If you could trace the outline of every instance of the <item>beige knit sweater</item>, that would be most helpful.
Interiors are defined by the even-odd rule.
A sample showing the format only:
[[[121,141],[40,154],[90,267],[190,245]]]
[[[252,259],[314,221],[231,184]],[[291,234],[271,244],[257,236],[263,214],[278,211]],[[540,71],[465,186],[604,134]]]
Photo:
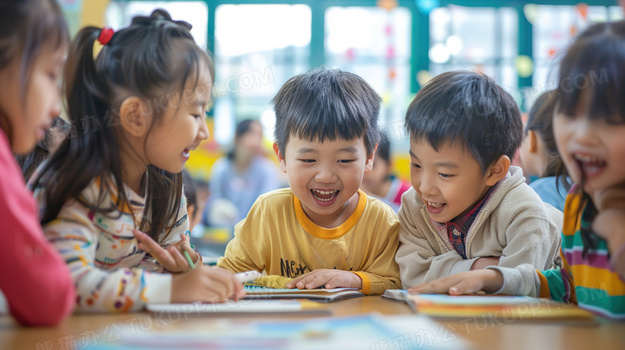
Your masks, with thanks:
[[[396,261],[399,266],[403,288],[407,288],[470,269],[475,260],[481,257],[495,256],[500,257],[499,266],[514,267],[526,263],[532,264],[538,269],[549,269],[559,261],[559,252],[563,213],[550,205],[542,202],[538,195],[526,184],[520,168],[511,166],[508,175],[500,181],[489,199],[479,213],[469,230],[466,240],[466,253],[467,259],[463,259],[453,248],[445,237],[441,237],[430,223],[426,207],[413,188],[404,193],[399,213],[400,229],[399,235],[400,243],[396,256]]]

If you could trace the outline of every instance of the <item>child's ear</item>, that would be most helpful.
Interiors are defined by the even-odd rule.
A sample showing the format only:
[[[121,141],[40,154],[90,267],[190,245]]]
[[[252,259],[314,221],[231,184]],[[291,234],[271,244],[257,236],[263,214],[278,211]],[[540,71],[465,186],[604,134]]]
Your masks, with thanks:
[[[538,150],[538,141],[536,132],[532,130],[529,130],[527,135],[529,143],[529,152],[532,153],[536,153]]]
[[[367,173],[371,171],[372,170],[375,156],[378,146],[378,144],[376,144],[371,154],[367,156],[364,172]]]
[[[140,137],[144,136],[149,128],[147,117],[142,111],[143,103],[137,96],[130,96],[123,101],[120,107],[120,124],[125,131],[133,136]]]
[[[286,167],[286,161],[283,154],[281,152],[277,143],[278,142],[274,142],[273,144],[273,148],[276,155],[280,163],[280,167],[281,171],[285,173],[287,172]]]
[[[509,169],[510,163],[510,158],[505,155],[501,155],[494,164],[490,166],[486,173],[486,179],[485,184],[488,186],[493,186],[507,175]]]
[[[190,223],[193,219],[194,218],[196,209],[195,205],[188,205],[187,208],[187,214],[188,218],[187,218]]]

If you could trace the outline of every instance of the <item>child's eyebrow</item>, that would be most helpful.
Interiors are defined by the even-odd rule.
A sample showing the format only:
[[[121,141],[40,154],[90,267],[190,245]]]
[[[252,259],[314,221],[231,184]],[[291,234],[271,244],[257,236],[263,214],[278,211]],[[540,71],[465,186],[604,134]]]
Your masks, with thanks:
[[[298,155],[299,154],[310,153],[320,153],[316,150],[311,148],[307,148],[305,147],[297,150]]]
[[[354,153],[358,153],[358,151],[356,147],[350,146],[348,147],[342,148],[336,151],[335,153],[344,152]]]
[[[200,100],[199,99],[194,101],[191,104],[192,107],[196,107],[198,106],[204,108],[206,108],[208,101]]]
[[[56,56],[53,61],[53,64],[56,65],[60,65],[60,66],[64,65],[65,61],[65,57],[61,55],[60,56]]]
[[[459,168],[459,165],[455,163],[451,162],[436,162],[434,163],[438,166],[450,168]]]
[[[454,168],[459,168],[461,167],[457,164],[452,162],[440,161],[442,162],[435,162],[434,164],[441,167]],[[420,159],[411,151],[413,150],[409,150],[409,152],[410,156],[418,160]]]

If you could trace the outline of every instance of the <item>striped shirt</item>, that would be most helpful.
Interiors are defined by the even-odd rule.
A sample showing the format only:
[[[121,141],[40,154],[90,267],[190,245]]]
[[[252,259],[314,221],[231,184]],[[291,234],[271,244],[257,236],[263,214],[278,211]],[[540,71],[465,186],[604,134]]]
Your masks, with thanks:
[[[123,186],[130,204],[119,208],[116,204],[119,189],[114,187],[102,197],[100,194],[100,181],[98,177],[80,193],[85,202],[103,208],[116,208],[111,214],[96,212],[83,205],[78,200],[70,200],[61,209],[57,217],[42,227],[46,237],[57,249],[67,264],[76,288],[76,299],[75,310],[83,312],[125,312],[142,310],[146,303],[171,303],[172,275],[165,272],[161,265],[144,251],[138,248],[138,243],[132,232],[133,228],[138,228],[145,215],[149,222],[149,214],[144,213],[146,192],[141,196],[125,185]],[[188,231],[188,222],[186,212],[186,202],[183,195],[176,221],[171,221],[165,231],[155,240],[164,248],[179,241],[179,235]],[[34,190],[35,198],[39,200],[40,214],[45,210],[45,189],[40,186]]]
[[[588,210],[579,194],[575,193],[572,188],[566,199],[564,215],[564,224],[562,234],[562,244],[560,252],[563,267],[544,271],[535,270],[531,264],[524,264],[516,268],[488,267],[499,271],[503,274],[503,287],[495,294],[506,294],[525,295],[537,297],[547,297],[557,301],[575,304],[598,315],[612,319],[625,320],[625,282],[618,274],[610,264],[607,243],[598,236],[595,245],[595,249],[588,249],[586,256],[582,254],[584,246],[582,241],[581,228],[590,227],[590,223],[582,219],[581,210]]]
[[[590,227],[590,223],[583,220],[579,210],[583,204],[581,198],[578,194],[570,193],[565,204],[563,232],[561,254],[564,265],[564,269],[537,271],[540,282],[540,297],[550,297],[555,300],[571,303],[577,303],[579,307],[586,309],[605,317],[620,319],[625,319],[625,282],[611,266],[608,253],[607,241],[597,238],[595,249],[589,249],[585,257],[582,253],[584,247],[582,242],[581,227]],[[585,206],[582,210],[588,210]]]

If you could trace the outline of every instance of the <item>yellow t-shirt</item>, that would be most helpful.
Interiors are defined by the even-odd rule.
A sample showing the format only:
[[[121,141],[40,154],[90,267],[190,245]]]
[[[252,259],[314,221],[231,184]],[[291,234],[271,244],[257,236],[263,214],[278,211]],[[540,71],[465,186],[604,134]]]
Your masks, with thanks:
[[[236,225],[233,239],[228,245],[224,256],[219,260],[217,265],[233,272],[241,272],[250,270],[265,271],[267,275],[279,275],[287,277],[296,277],[316,269],[335,269],[351,271],[357,274],[363,281],[363,294],[381,294],[387,289],[400,288],[399,269],[394,258],[398,245],[399,223],[395,213],[389,206],[359,190],[359,201],[354,213],[340,226],[329,229],[314,224],[303,211],[301,204],[289,188],[272,191],[260,196],[250,210],[246,218]]]

